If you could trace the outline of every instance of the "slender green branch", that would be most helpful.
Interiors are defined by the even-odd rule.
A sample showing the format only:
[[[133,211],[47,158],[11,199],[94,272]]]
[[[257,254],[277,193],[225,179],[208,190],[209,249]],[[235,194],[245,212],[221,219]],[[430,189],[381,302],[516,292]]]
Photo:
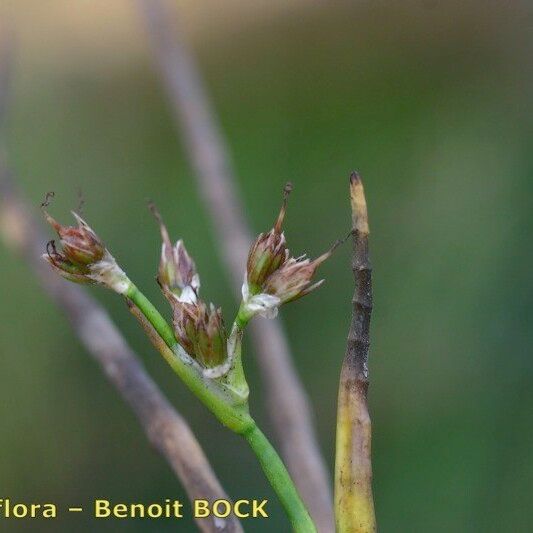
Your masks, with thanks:
[[[228,428],[244,437],[258,458],[268,480],[278,496],[296,533],[315,533],[316,529],[305,507],[290,476],[276,451],[248,413],[247,405],[228,405],[228,399],[219,391],[219,387],[224,387],[224,382],[204,378],[195,370],[180,359],[175,352],[180,348],[169,325],[149,300],[132,284],[126,295],[132,303],[130,308],[148,334],[154,345],[178,375],[186,384],[215,415]],[[240,362],[240,347],[237,354]]]
[[[137,306],[152,325],[159,335],[170,348],[177,342],[172,328],[157,309],[135,285],[131,283],[126,295]]]
[[[261,465],[266,476],[277,495],[288,516],[295,533],[312,533],[316,532],[316,528],[294,485],[292,480],[279,456],[266,437],[255,424],[247,433],[243,435],[258,458]]]
[[[163,349],[161,345],[155,345],[173,370],[184,382],[189,388],[217,418],[221,423],[233,431],[241,434],[254,424],[248,412],[248,407],[246,403],[235,404],[231,395],[224,385],[213,380],[203,378],[193,365],[188,363],[182,358],[184,354],[183,350],[176,341],[172,328],[153,305],[136,286],[132,283],[125,295],[139,310],[161,338],[168,349]]]

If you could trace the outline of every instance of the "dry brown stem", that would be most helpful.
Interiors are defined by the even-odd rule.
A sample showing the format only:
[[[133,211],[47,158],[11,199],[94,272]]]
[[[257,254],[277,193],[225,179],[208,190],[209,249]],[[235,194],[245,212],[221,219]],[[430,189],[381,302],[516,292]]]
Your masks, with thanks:
[[[137,0],[148,31],[154,54],[176,121],[195,172],[201,194],[208,210],[221,252],[235,289],[240,293],[248,249],[252,241],[252,234],[245,218],[243,204],[237,191],[235,174],[232,168],[227,148],[193,57],[181,37],[181,32],[175,21],[175,13],[161,0]],[[264,381],[268,407],[282,455],[290,473],[320,532],[329,533],[333,531],[332,499],[328,472],[318,446],[310,403],[293,365],[286,336],[279,321],[261,320],[252,325],[252,339]]]
[[[370,533],[376,531],[376,525],[372,492],[371,439],[371,423],[368,410],[367,395],[369,381],[368,360],[370,341],[369,335],[372,306],[372,274],[368,251],[368,236],[369,232],[367,210],[362,182],[358,173],[352,173],[350,180],[350,193],[352,210],[353,244],[352,267],[356,286],[353,297],[352,319],[348,337],[346,354],[343,362],[339,384],[335,477],[335,518],[338,533]]]
[[[185,420],[171,405],[144,369],[140,361],[120,333],[105,310],[81,288],[63,280],[52,271],[41,258],[47,240],[15,186],[3,158],[3,145],[0,149],[0,236],[8,246],[21,255],[37,276],[43,288],[59,308],[64,312],[88,353],[99,365],[110,383],[114,386],[137,417],[149,441],[166,460],[173,471],[182,483],[190,499],[207,499],[211,501],[218,499],[228,499],[193,433]],[[242,528],[238,520],[233,517],[222,520],[211,517],[197,520],[198,529],[207,533],[241,533]],[[7,61],[0,61],[0,131],[4,125],[7,83]],[[7,58],[2,54],[4,49],[0,43],[0,58]]]

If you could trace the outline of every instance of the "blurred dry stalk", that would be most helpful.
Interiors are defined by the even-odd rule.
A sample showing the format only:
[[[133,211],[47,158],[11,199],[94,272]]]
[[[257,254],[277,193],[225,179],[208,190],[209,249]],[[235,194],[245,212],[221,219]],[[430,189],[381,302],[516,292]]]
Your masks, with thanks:
[[[348,337],[346,353],[341,370],[338,401],[335,479],[335,516],[338,533],[370,533],[376,531],[376,524],[372,492],[371,439],[371,423],[368,410],[367,395],[369,382],[368,367],[368,358],[370,342],[369,333],[372,308],[372,276],[368,250],[368,239],[369,231],[367,209],[362,181],[357,173],[352,173],[350,180],[350,192],[352,211],[353,243],[352,267],[356,286],[352,300],[353,306],[352,319]]]
[[[200,191],[210,214],[219,245],[234,286],[239,292],[243,281],[243,267],[252,236],[237,189],[228,149],[221,133],[194,58],[181,38],[175,12],[162,0],[137,0],[148,31],[157,64],[176,120],[197,178]],[[284,460],[320,532],[328,533],[333,531],[333,507],[328,473],[317,442],[309,401],[292,363],[288,342],[279,321],[264,320],[253,323],[252,332],[254,346],[265,382],[265,389],[268,396],[267,404]]]
[[[76,334],[91,356],[95,359],[110,382],[118,391],[137,417],[149,441],[166,460],[183,485],[190,499],[206,499],[213,501],[220,499],[229,499],[212,469],[201,447],[187,423],[171,405],[144,369],[140,361],[120,333],[105,310],[80,287],[67,283],[55,274],[41,258],[46,238],[16,189],[2,153],[3,143],[0,147],[0,236],[8,246],[20,253],[31,267],[46,292],[68,318]],[[196,519],[199,529],[207,533],[239,533],[243,531],[238,519],[233,516],[223,519],[212,517]],[[6,109],[9,54],[5,47],[10,45],[0,42],[0,134],[3,138]]]
[[[43,287],[56,304],[67,316],[74,330],[89,353],[100,365],[105,374],[137,416],[150,442],[165,458],[182,483],[190,499],[207,499],[211,501],[229,498],[220,484],[192,431],[186,422],[170,404],[146,372],[138,359],[107,314],[83,289],[66,283],[52,271],[40,257],[46,238],[41,234],[39,225],[35,222],[8,179],[6,167],[0,167],[0,234],[9,246],[17,250],[33,268]],[[221,519],[209,518],[196,520],[201,531],[209,532],[241,532],[242,528],[236,518],[228,516],[222,528]]]

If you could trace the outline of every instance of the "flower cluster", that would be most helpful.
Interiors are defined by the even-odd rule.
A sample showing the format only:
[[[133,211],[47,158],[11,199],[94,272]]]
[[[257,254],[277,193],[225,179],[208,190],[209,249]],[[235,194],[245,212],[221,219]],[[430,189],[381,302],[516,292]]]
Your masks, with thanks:
[[[213,304],[206,305],[201,299],[194,303],[178,302],[173,303],[173,323],[177,339],[186,352],[194,358],[205,368],[211,368],[223,364],[227,358],[227,335],[221,309],[215,308]]]
[[[323,280],[313,281],[316,270],[332,253],[335,247],[313,260],[304,256],[292,257],[287,247],[283,227],[287,206],[287,200],[292,187],[289,183],[284,190],[283,203],[278,216],[271,230],[260,234],[251,246],[247,259],[246,274],[242,290],[242,303],[229,340],[223,319],[221,309],[206,303],[199,298],[200,279],[194,262],[181,239],[172,245],[166,226],[154,205],[150,206],[159,224],[162,241],[161,253],[157,279],[162,291],[172,308],[175,338],[187,353],[212,374],[231,364],[237,347],[236,340],[244,325],[256,314],[271,317],[276,316],[280,305],[297,299],[311,292],[322,284]],[[77,213],[73,214],[79,226],[75,227],[62,226],[44,210],[45,218],[57,232],[62,248],[58,250],[53,240],[49,242],[44,257],[54,270],[69,280],[79,283],[98,283],[126,296],[136,289],[97,235]],[[49,204],[45,200],[44,209]]]
[[[243,304],[241,308],[241,318],[246,321],[256,314],[271,318],[276,316],[280,305],[294,300],[308,294],[322,284],[324,280],[313,283],[312,279],[317,269],[333,252],[335,246],[327,252],[312,261],[304,255],[297,257],[291,257],[286,245],[286,241],[282,228],[286,212],[288,196],[293,187],[288,183],[284,190],[284,199],[279,215],[272,229],[267,233],[261,233],[251,246],[248,258],[246,275],[242,290]]]
[[[99,284],[107,287],[121,294],[126,292],[130,283],[126,275],[120,268],[99,237],[77,213],[72,213],[78,224],[77,227],[60,225],[54,218],[44,211],[45,218],[58,234],[62,250],[58,251],[53,240],[47,244],[47,253],[42,256],[52,267],[59,274],[70,281],[83,284]],[[45,207],[49,204],[47,200],[42,206]]]
[[[159,223],[162,240],[162,246],[158,277],[158,282],[164,295],[172,307],[174,332],[179,343],[192,358],[196,359],[204,368],[211,368],[223,364],[227,358],[227,334],[220,308],[215,308],[213,304],[207,304],[199,298],[200,279],[193,260],[187,251],[182,240],[178,240],[176,244],[172,246],[167,229],[155,207],[151,204],[151,209]]]

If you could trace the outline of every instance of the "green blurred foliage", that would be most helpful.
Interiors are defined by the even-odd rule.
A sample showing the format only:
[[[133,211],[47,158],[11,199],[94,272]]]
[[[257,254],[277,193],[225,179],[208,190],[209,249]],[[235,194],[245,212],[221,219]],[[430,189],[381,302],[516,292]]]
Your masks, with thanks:
[[[287,240],[294,251],[319,254],[350,227],[346,178],[355,167],[364,177],[370,211],[375,288],[370,393],[374,432],[373,448],[376,507],[382,532],[527,531],[531,528],[533,370],[531,354],[531,206],[533,153],[531,149],[531,6],[524,2],[428,2],[312,4],[205,38],[194,47],[230,145],[248,217],[257,231],[268,228],[278,209],[282,185],[289,179],[295,184],[286,225]],[[173,235],[183,237],[201,270],[204,296],[223,305],[229,321],[237,307],[214,238],[149,55],[125,59],[119,68],[87,68],[80,60],[41,70],[21,49],[16,65],[10,121],[9,158],[35,207],[48,189],[57,192],[51,212],[65,222],[81,185],[86,198],[85,215],[148,296],[166,309],[153,280],[160,250],[157,229],[144,204],[147,197],[155,199]],[[149,501],[186,496],[164,462],[150,449],[136,421],[85,353],[61,314],[49,302],[24,264],[0,247],[0,418],[2,422],[0,457],[1,496],[28,501],[55,501],[63,505],[88,504],[95,496],[125,501]],[[281,313],[301,375],[316,411],[320,440],[331,467],[333,460],[336,389],[349,321],[352,284],[347,245],[321,269],[327,283],[318,292],[286,307]],[[287,530],[286,522],[252,455],[238,438],[221,429],[164,365],[117,298],[96,288],[93,294],[105,304],[160,385],[189,420],[232,497],[271,497],[272,519],[245,524],[249,531]],[[78,515],[54,523],[4,522],[4,531],[164,531],[177,530],[173,522],[93,522]],[[258,371],[249,346],[245,363],[250,375],[253,408],[269,432]],[[193,522],[184,519],[178,530],[190,530]]]

